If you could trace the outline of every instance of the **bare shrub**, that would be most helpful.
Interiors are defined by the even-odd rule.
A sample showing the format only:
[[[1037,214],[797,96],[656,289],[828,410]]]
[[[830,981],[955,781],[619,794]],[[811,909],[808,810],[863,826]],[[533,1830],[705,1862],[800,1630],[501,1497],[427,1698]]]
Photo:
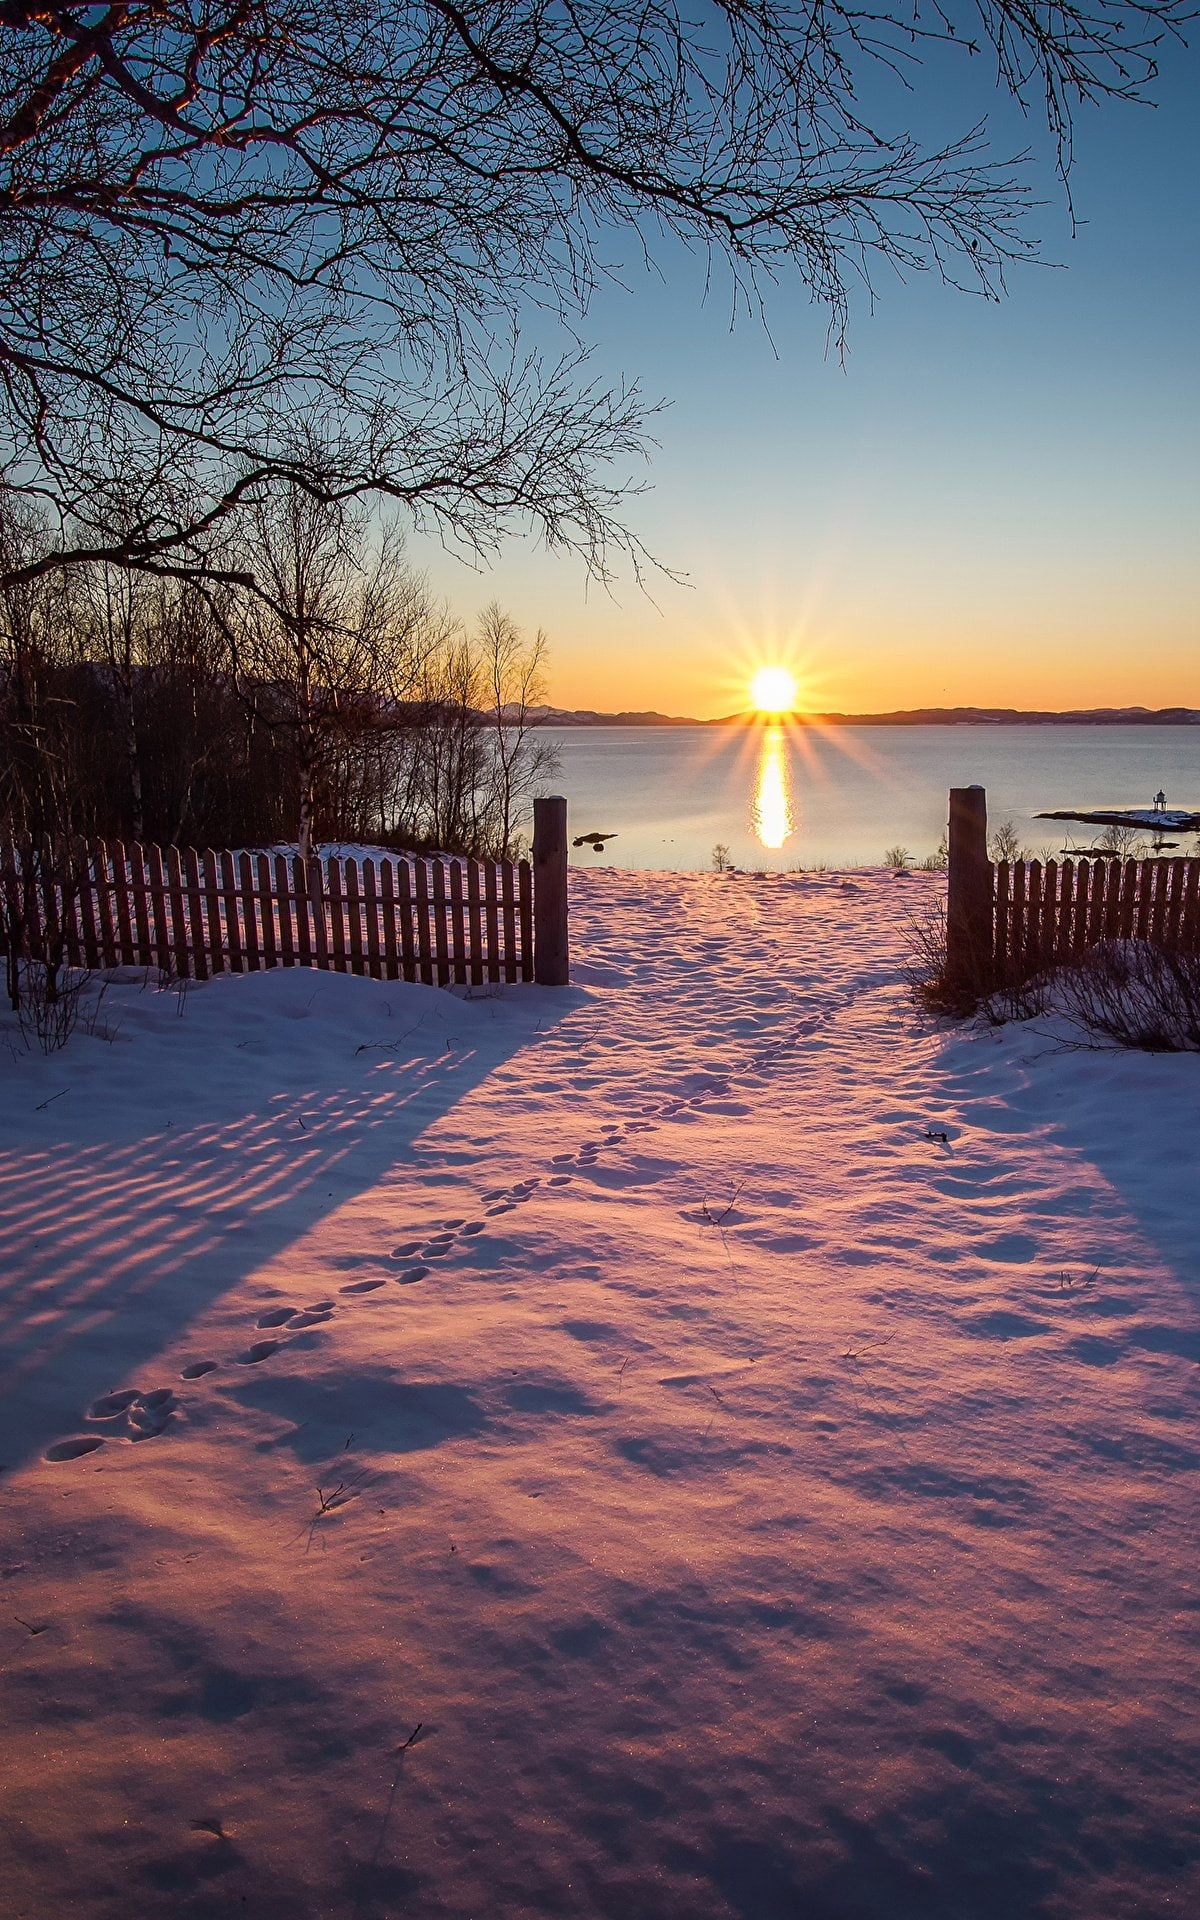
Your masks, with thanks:
[[[60,975],[41,960],[27,960],[18,964],[18,994],[15,1003],[20,1029],[27,1042],[36,1041],[41,1051],[48,1055],[64,1048],[84,1016],[92,975],[85,970],[71,969]],[[85,1030],[95,1030],[92,1018],[84,1018]]]
[[[1068,1018],[1090,1036],[1100,1036],[1122,1047],[1157,1052],[1200,1051],[1200,954],[1183,952],[1144,940],[1103,942],[1087,951],[1077,962],[1058,971],[1055,997]]]
[[[947,926],[945,901],[938,899],[922,914],[911,917],[908,923],[907,956],[904,969],[909,989],[917,1006],[927,1012],[961,1018],[976,1010],[980,995],[951,976],[947,961]]]
[[[723,843],[717,843],[713,848],[711,856],[711,864],[714,871],[718,873],[729,872],[735,870],[728,845]]]
[[[904,846],[897,844],[886,849],[884,853],[884,865],[894,871],[901,871],[908,870],[912,864],[912,856],[909,850]]]
[[[947,872],[949,860],[948,833],[944,829],[936,852],[926,856],[917,863],[918,870],[928,872]]]
[[[988,842],[989,858],[995,863],[1006,861],[1013,862],[1030,858],[1028,850],[1023,847],[1014,823],[1010,818],[1001,822],[990,834]]]
[[[1019,977],[1001,983],[980,1002],[979,1011],[988,1025],[1000,1026],[1015,1022],[1024,1022],[1052,1011],[1055,980],[1053,972],[1044,970],[1029,977]]]
[[[906,977],[914,1001],[924,1011],[960,1019],[978,1013],[988,1024],[997,1026],[1030,1019],[1050,1011],[1054,975],[1045,971],[1029,976],[1000,980],[952,974],[947,961],[946,904],[938,899],[924,913],[909,920]]]

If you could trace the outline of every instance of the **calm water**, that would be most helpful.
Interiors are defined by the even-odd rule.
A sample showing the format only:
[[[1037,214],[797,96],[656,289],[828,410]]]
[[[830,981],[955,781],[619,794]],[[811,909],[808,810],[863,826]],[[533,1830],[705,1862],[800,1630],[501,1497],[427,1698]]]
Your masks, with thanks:
[[[714,844],[724,843],[737,866],[780,869],[817,863],[879,865],[887,848],[902,844],[918,859],[936,849],[944,827],[949,786],[979,783],[987,788],[989,823],[1012,819],[1025,845],[1035,852],[1091,843],[1088,827],[1032,819],[1041,807],[1148,807],[1161,787],[1171,805],[1200,811],[1200,727],[991,727],[853,728],[820,732],[763,725],[750,728],[553,729],[561,767],[554,789],[567,795],[572,833],[597,830],[618,835],[601,858],[585,848],[571,854],[576,863],[684,870],[710,867]]]

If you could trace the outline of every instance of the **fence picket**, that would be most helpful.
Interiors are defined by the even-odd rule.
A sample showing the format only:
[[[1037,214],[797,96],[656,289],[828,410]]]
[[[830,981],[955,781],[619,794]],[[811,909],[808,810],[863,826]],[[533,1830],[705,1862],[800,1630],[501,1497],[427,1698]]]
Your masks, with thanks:
[[[1149,937],[1156,943],[1162,943],[1164,936],[1164,925],[1167,900],[1167,885],[1169,878],[1169,863],[1161,860],[1153,861],[1154,873],[1152,907]]]
[[[100,964],[100,948],[98,940],[91,856],[88,847],[80,847],[77,865],[77,894],[79,924],[82,938],[83,964],[94,971]],[[37,932],[40,937],[40,904],[37,909],[38,921]],[[28,856],[32,860],[32,847]]]
[[[1138,891],[1139,863],[1131,859],[1123,863],[1120,912],[1118,926],[1118,938],[1123,939],[1132,938],[1135,921]]]
[[[1091,873],[1091,901],[1085,938],[1086,946],[1094,945],[1102,939],[1105,913],[1109,863],[1103,859],[1093,862]]]
[[[392,981],[400,975],[400,967],[397,936],[397,916],[395,892],[395,870],[393,861],[389,858],[381,861],[379,879],[381,900],[380,907],[382,930],[384,977]]]
[[[1056,956],[1058,867],[1054,859],[1045,862],[1042,875],[1041,927],[1040,952],[1044,964],[1052,964]]]
[[[317,856],[309,858],[305,879],[306,896],[311,916],[314,964],[320,970],[330,971],[330,955],[325,866]]]
[[[272,969],[276,966],[278,958],[278,946],[274,892],[272,887],[270,861],[266,853],[260,853],[255,856],[260,907],[263,961],[265,968]]]
[[[110,854],[114,883],[114,903],[116,916],[119,963],[124,967],[136,964],[131,913],[131,890],[129,882],[125,844],[118,840],[110,845]],[[64,867],[63,910],[65,925],[66,899],[65,871]]]
[[[429,880],[426,861],[419,857],[415,864],[416,925],[418,949],[420,957],[420,978],[425,984],[434,985],[434,980],[429,917]]]
[[[233,853],[223,849],[217,856],[223,923],[225,964],[229,971],[240,973],[244,970],[241,925],[237,899],[237,883]]]
[[[110,887],[108,848],[102,840],[91,847],[88,856],[90,861],[96,906],[101,962],[106,969],[117,965],[117,949],[115,935],[112,894]],[[53,861],[48,842],[43,853],[43,929],[45,935],[58,922],[57,908],[53,898]]]
[[[520,977],[526,981],[532,981],[534,976],[533,906],[532,893],[532,869],[528,860],[521,860],[518,867],[521,951],[520,956]]]
[[[996,896],[994,926],[993,958],[998,964],[1002,975],[1007,973],[1010,948],[1010,904],[1011,898],[1009,861],[1005,860],[998,863],[996,870]]]
[[[451,864],[449,874],[452,923],[453,977],[456,984],[466,984],[468,979],[464,901],[461,862],[455,861]]]
[[[285,855],[277,854],[273,860],[274,880],[274,895],[279,917],[279,936],[281,964],[286,968],[295,965],[295,928],[288,863]]]
[[[1075,956],[1085,949],[1089,903],[1090,863],[1082,858],[1075,867],[1076,880],[1070,951]]]
[[[200,870],[196,850],[189,848],[182,853],[182,871],[186,897],[187,920],[186,929],[192,969],[197,980],[205,980],[209,973],[206,946]]]
[[[502,967],[498,889],[498,871],[496,862],[488,860],[484,868],[485,909],[487,932],[487,979],[489,983],[499,983],[502,976]]]
[[[360,892],[357,860],[351,856],[344,863],[345,891],[345,909],[348,926],[349,971],[357,975],[362,975],[364,971],[364,950]]]
[[[1042,906],[1043,876],[1041,862],[1036,859],[1028,864],[1027,872],[1026,933],[1025,963],[1035,970],[1040,966],[1042,955]]]
[[[200,856],[200,872],[204,886],[204,914],[209,952],[209,967],[213,973],[225,973],[225,936],[221,930],[221,880],[217,871],[217,856],[211,847],[206,847]]]
[[[516,879],[513,863],[505,858],[500,864],[501,902],[503,925],[503,973],[506,982],[515,983],[518,978],[518,958],[516,924]]]
[[[436,856],[432,862],[434,917],[434,931],[437,967],[437,985],[442,986],[449,985],[451,977],[448,948],[448,925],[445,863]]]
[[[1143,860],[1136,863],[1137,870],[1134,885],[1134,899],[1135,913],[1131,936],[1142,940],[1148,936],[1153,876],[1152,870],[1148,861]]]
[[[297,962],[304,967],[313,964],[313,923],[310,914],[310,870],[298,853],[291,858],[292,895],[295,905],[295,929]],[[317,918],[323,917],[319,911]]]
[[[141,844],[134,844],[129,850],[129,867],[136,946],[134,963],[146,968],[153,964],[153,954],[145,850]]]
[[[369,857],[363,860],[362,874],[365,914],[365,923],[367,954],[367,969],[372,978],[379,979],[383,977],[381,958],[379,903],[377,888],[375,862]]]
[[[330,946],[333,968],[341,972],[346,971],[346,930],[343,906],[342,872],[340,859],[331,855],[326,862],[326,870],[328,885],[328,906],[330,919],[331,937]]]
[[[467,864],[467,903],[469,934],[470,980],[473,985],[482,985],[484,978],[483,936],[480,893],[480,863],[472,858]]]
[[[1182,858],[1176,857],[1168,862],[1167,887],[1167,898],[1163,929],[1163,943],[1172,947],[1178,946],[1183,902],[1182,898],[1186,864]]]
[[[399,892],[399,921],[402,962],[402,977],[411,982],[418,978],[414,947],[412,881],[409,862],[406,858],[397,865],[397,877]]]
[[[182,866],[178,847],[170,846],[164,850],[164,857],[169,903],[173,967],[176,978],[185,979],[191,976],[191,957],[189,952],[187,922],[184,902]]]
[[[1073,893],[1075,873],[1074,863],[1070,859],[1059,862],[1058,872],[1058,887],[1055,911],[1056,915],[1056,935],[1053,956],[1062,962],[1070,958],[1073,926]]]
[[[170,977],[172,967],[170,929],[162,849],[156,843],[148,849],[148,874],[153,931],[153,943],[156,963],[164,977]]]
[[[252,862],[249,853],[243,851],[237,856],[238,894],[243,931],[243,947],[247,971],[260,971],[260,942]]]
[[[1200,948],[1200,859],[1192,858],[1186,864],[1185,896],[1180,931],[1180,942],[1185,949],[1193,952]]]
[[[1007,964],[1006,971],[1018,972],[1025,952],[1026,936],[1026,862],[1020,858],[1013,865],[1011,893],[1009,941],[1004,953]]]
[[[1105,899],[1103,925],[1100,937],[1106,940],[1114,940],[1118,937],[1120,920],[1122,865],[1119,860],[1105,861]]]

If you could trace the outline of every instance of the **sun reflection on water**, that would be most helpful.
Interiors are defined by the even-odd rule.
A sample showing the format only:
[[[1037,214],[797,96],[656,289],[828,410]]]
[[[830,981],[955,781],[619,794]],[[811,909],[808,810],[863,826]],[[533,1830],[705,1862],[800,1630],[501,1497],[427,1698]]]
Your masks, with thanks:
[[[795,831],[785,735],[782,725],[771,725],[764,729],[758,765],[755,797],[752,812],[752,826],[761,844],[771,850],[781,849]]]

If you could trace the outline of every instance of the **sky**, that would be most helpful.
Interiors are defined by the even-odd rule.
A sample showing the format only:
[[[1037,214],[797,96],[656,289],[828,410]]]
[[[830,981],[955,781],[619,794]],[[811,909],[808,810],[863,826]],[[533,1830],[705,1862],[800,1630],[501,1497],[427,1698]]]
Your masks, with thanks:
[[[654,578],[647,594],[626,574],[610,594],[589,581],[581,561],[515,538],[483,572],[418,539],[412,556],[464,616],[496,597],[525,629],[545,628],[550,644],[549,698],[566,707],[648,708],[705,718],[745,708],[752,669],[778,660],[797,672],[803,705],[849,711],[969,704],[1033,707],[1200,704],[1200,111],[1200,50],[1167,53],[1152,109],[1119,104],[1083,113],[1077,125],[1072,184],[1076,234],[1050,167],[1037,165],[1034,227],[1049,265],[1012,268],[1007,298],[997,305],[945,287],[931,275],[880,278],[877,303],[853,306],[846,358],[827,352],[825,318],[795,285],[775,288],[767,304],[770,334],[752,318],[731,325],[728,299],[704,294],[703,263],[678,249],[659,249],[659,275],[634,268],[596,300],[587,326],[601,374],[637,377],[648,396],[668,399],[646,474],[651,490],[628,503],[628,525],[683,582]],[[1000,126],[998,145],[1022,144],[1030,129]]]

